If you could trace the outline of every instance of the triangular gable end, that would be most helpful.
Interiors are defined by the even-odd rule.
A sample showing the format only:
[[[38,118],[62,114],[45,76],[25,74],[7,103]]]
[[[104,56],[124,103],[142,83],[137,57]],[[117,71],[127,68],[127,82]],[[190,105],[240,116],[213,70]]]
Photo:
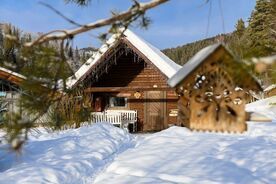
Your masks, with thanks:
[[[184,126],[193,130],[214,131],[243,132],[247,130],[246,119],[245,104],[251,100],[250,90],[256,91],[261,90],[260,86],[253,76],[248,72],[242,62],[238,60],[221,44],[215,44],[207,47],[198,52],[195,56],[186,63],[168,82],[171,87],[175,87],[179,97],[178,112],[178,121]]]
[[[187,78],[195,71],[207,61],[218,53],[221,52],[222,54],[220,55],[224,55],[230,57],[233,62],[233,63],[230,64],[231,67],[235,65],[236,66],[240,65],[240,67],[238,67],[238,70],[243,71],[242,74],[248,76],[246,77],[250,77],[250,81],[252,81],[252,85],[254,82],[255,89],[262,90],[261,86],[254,76],[253,76],[248,72],[246,71],[242,65],[233,55],[223,44],[214,44],[204,48],[201,50],[195,55],[185,64],[183,66],[175,75],[168,80],[168,82],[169,86],[174,87],[178,86],[181,83]],[[245,81],[246,78],[241,79]],[[249,78],[246,79],[249,80]]]
[[[204,61],[213,53],[220,47],[220,44],[215,44],[204,48],[197,53],[185,64],[183,66],[177,73],[168,80],[168,84],[172,87],[175,87],[183,80],[192,72]]]
[[[124,33],[126,39],[135,47],[146,57],[147,57],[149,61],[153,63],[157,68],[169,78],[173,76],[181,67],[181,66],[177,64],[169,58],[158,49],[146,41],[139,37],[131,31],[130,30],[126,30]]]
[[[146,56],[134,45],[128,40],[126,38],[122,38],[121,41],[124,44],[136,54],[146,63],[153,67],[154,70],[161,74],[162,78],[166,81],[170,78],[159,68]]]
[[[169,79],[173,75],[182,67],[171,60],[166,56],[158,49],[139,37],[129,30],[126,30],[123,34],[123,39],[126,45],[133,46],[140,54],[145,61],[149,61],[163,74]],[[88,75],[89,75],[93,68],[101,62],[101,60],[105,55],[107,53],[116,47],[120,42],[117,37],[117,35],[113,35],[107,42],[107,44],[104,44],[95,55],[82,65],[80,69],[76,72],[74,76],[68,78],[67,82],[67,86],[70,88],[74,87]]]

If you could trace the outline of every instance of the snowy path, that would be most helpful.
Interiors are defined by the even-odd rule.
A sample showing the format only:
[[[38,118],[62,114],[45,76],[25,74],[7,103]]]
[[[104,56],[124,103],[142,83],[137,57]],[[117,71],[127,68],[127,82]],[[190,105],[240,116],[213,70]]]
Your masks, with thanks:
[[[117,157],[111,165],[102,173],[96,178],[95,183],[244,183],[274,183],[276,179],[276,123],[271,124],[252,124],[248,133],[241,135],[237,135],[191,132],[184,128],[174,127],[147,137],[139,142],[135,148],[129,149]]]
[[[0,145],[0,183],[6,184],[43,183],[65,184],[98,183],[103,184],[110,183],[114,184],[157,183],[232,183],[252,184],[257,183],[275,183],[276,179],[276,122],[272,123],[250,123],[248,132],[244,134],[224,134],[192,132],[185,128],[173,127],[158,133],[147,135],[131,135],[124,131],[109,124],[103,124],[99,123],[89,127],[83,127],[78,129],[63,131],[59,133],[48,133],[44,132],[36,137],[32,135],[29,143],[24,146],[22,157],[16,157],[14,153],[7,150],[7,145]]]
[[[66,183],[78,184],[85,183],[92,183],[94,177],[113,161],[117,154],[119,154],[130,147],[134,147],[133,140],[133,136],[127,133],[121,129],[115,128],[110,124],[97,124],[90,127],[83,127],[78,129],[63,131],[59,133],[43,133],[37,137],[32,136],[30,141],[24,148],[21,156],[16,156],[14,152],[9,151],[5,145],[0,147],[0,184],[20,184],[24,183],[28,184],[51,183],[59,184]]]

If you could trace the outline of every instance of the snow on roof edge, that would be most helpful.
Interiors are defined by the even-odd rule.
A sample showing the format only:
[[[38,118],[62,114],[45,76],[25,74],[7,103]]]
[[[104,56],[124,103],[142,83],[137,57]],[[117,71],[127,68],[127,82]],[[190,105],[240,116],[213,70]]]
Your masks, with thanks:
[[[255,64],[261,62],[259,63],[272,64],[275,62],[276,62],[276,55],[271,55],[273,56],[262,57],[256,58],[252,58],[252,60]]]
[[[26,77],[21,74],[20,74],[16,72],[14,72],[10,70],[3,67],[0,67],[0,70],[10,74],[18,77],[24,79],[26,79]]]
[[[71,88],[90,70],[103,55],[103,54],[115,45],[116,41],[118,35],[113,34],[109,39],[108,39],[106,43],[102,45],[98,51],[99,52],[94,53],[79,69],[75,72],[73,76],[69,77],[66,82],[67,86],[70,88]]]
[[[124,33],[128,41],[129,41],[140,51],[154,64],[157,68],[169,78],[173,76],[181,67],[181,66],[174,62],[157,48],[152,45],[148,42],[141,38],[137,35],[132,32],[131,30],[127,29]]]
[[[170,85],[168,86],[174,87],[178,85],[178,83],[184,79],[198,66],[217,49],[223,45],[220,43],[217,44],[214,44],[206,47],[202,49],[198,52],[185,64],[183,66],[178,72],[169,79],[167,83]]]
[[[128,41],[135,47],[144,55],[163,73],[169,78],[175,74],[181,67],[181,66],[177,64],[173,61],[170,59],[158,49],[146,41],[144,40],[128,29],[126,30],[125,30],[123,34]],[[107,44],[102,45],[98,52],[97,52],[90,58],[76,71],[74,75],[68,78],[66,83],[69,88],[71,88],[85,75],[90,71],[90,70],[98,61],[103,55],[106,52],[116,43],[118,34],[115,34],[111,36],[111,37],[107,42]]]
[[[276,84],[273,84],[267,87],[262,91],[266,92],[269,91],[275,88],[276,88]]]

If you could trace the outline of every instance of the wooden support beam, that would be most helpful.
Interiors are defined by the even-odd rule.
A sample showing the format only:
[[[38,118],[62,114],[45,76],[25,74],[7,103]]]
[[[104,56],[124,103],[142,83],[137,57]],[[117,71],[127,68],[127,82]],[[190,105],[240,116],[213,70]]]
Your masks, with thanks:
[[[84,90],[86,93],[97,92],[119,92],[136,91],[174,91],[174,88],[164,87],[142,87],[144,88],[136,87],[89,87],[91,88],[87,88]]]
[[[1,71],[0,72],[0,79],[6,80],[17,85],[19,85],[24,79],[12,74]]]

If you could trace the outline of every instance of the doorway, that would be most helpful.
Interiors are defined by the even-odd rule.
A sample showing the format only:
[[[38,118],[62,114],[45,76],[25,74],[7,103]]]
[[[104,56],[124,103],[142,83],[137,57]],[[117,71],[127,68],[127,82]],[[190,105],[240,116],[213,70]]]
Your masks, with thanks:
[[[144,125],[143,130],[146,131],[158,131],[163,130],[166,126],[167,122],[166,113],[166,92],[162,91],[146,91],[145,94],[144,115]]]

